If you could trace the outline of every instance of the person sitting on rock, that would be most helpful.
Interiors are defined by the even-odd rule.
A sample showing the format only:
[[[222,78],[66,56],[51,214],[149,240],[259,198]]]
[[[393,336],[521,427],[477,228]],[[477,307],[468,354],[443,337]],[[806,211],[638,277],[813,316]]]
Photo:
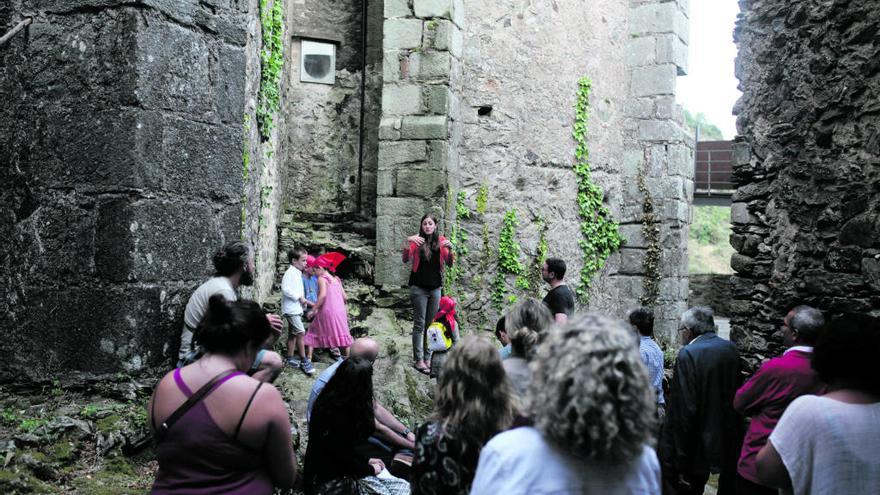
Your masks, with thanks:
[[[291,424],[284,401],[276,388],[246,375],[262,344],[273,331],[259,305],[252,301],[227,302],[223,295],[216,294],[208,300],[207,310],[199,328],[199,341],[204,353],[196,362],[168,373],[158,384],[148,405],[149,420],[157,446],[158,470],[152,490],[153,494],[192,493],[226,493],[273,494],[273,488],[292,488],[296,476],[297,464],[291,441]],[[188,407],[188,398],[198,399]]]
[[[373,457],[381,458],[386,464],[390,466],[395,455],[400,452],[411,453],[415,447],[415,434],[377,401],[374,400],[374,410],[375,428],[373,433],[367,440],[368,444],[361,446],[363,450],[370,450]],[[307,419],[311,420],[313,409],[318,398],[328,383],[337,372],[343,361],[339,360],[332,364],[319,375],[312,387],[307,407]],[[355,357],[361,357],[373,363],[378,357],[381,349],[376,341],[368,337],[363,337],[355,340],[350,349],[350,356]]]
[[[382,460],[367,453],[362,449],[369,437],[375,433],[375,403],[373,395],[373,362],[362,357],[350,357],[341,362],[337,370],[315,402],[309,424],[308,443],[304,461],[304,485],[306,494],[343,493],[376,493],[396,495],[409,494],[409,483],[388,473]]]
[[[236,290],[241,286],[251,286],[254,281],[255,264],[253,247],[247,243],[239,241],[230,241],[216,251],[212,259],[215,270],[214,276],[198,287],[190,297],[184,311],[184,327],[181,334],[178,368],[193,363],[201,357],[203,351],[198,344],[197,329],[207,310],[209,298],[216,294],[223,296],[228,301],[235,301],[238,297]],[[279,354],[268,349],[280,337],[283,326],[281,318],[273,314],[264,315],[273,331],[262,345],[248,373],[261,381],[274,381],[283,366],[283,362]]]
[[[449,356],[438,380],[432,419],[417,429],[416,452],[413,464],[411,481],[413,494],[468,494],[482,447],[491,437],[511,426],[514,413],[514,408],[509,385],[498,352],[490,341],[483,337],[470,336],[465,338],[449,352]]]

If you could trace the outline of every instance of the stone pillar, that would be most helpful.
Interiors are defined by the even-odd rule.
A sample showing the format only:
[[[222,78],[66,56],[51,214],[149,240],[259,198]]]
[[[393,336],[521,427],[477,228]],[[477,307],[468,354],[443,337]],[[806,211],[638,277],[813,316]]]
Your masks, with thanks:
[[[458,121],[461,67],[463,4],[461,0],[386,0],[384,7],[384,82],[382,96],[382,116],[379,133],[379,158],[377,182],[377,219],[376,284],[388,286],[406,285],[407,273],[400,260],[400,254],[405,238],[418,232],[418,221],[425,212],[434,211],[441,217],[446,197],[457,189],[460,128]]]
[[[0,49],[0,92],[6,101],[0,111],[0,184],[0,222],[3,295],[0,299],[0,327],[6,330],[0,342],[0,381],[76,377],[78,373],[137,372],[169,365],[176,350],[183,305],[192,289],[211,272],[211,254],[220,243],[240,236],[242,121],[245,102],[244,78],[248,7],[245,2],[213,3],[210,8],[191,2],[152,2],[135,6],[124,2],[97,2],[84,9],[80,2],[57,1],[29,2],[16,0],[0,9],[0,33],[20,21],[22,9],[29,6],[34,23]]]
[[[659,338],[671,341],[675,335],[678,319],[687,306],[688,287],[687,268],[687,243],[693,187],[693,139],[684,131],[682,111],[675,98],[677,76],[686,74],[689,27],[687,0],[670,1],[648,0],[631,2],[627,56],[626,62],[631,72],[630,98],[626,105],[627,131],[624,164],[624,206],[621,217],[621,230],[629,241],[621,250],[620,275],[632,277],[630,288],[638,294],[638,303],[655,308],[655,329]]]

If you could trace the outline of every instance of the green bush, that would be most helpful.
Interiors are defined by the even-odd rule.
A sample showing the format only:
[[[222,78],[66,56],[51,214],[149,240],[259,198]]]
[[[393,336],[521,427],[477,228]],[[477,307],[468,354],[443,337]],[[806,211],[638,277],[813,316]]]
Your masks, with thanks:
[[[708,245],[727,243],[731,232],[730,219],[730,207],[716,206],[694,206],[693,221],[690,228],[689,236],[701,244]]]

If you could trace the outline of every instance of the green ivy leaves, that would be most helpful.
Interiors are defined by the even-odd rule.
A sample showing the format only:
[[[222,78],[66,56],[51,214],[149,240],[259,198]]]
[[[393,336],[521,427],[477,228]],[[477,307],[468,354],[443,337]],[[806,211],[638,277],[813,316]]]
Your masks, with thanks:
[[[272,0],[272,4],[269,8],[269,0],[260,0],[260,11],[262,38],[262,47],[260,55],[261,65],[261,77],[256,115],[259,132],[263,141],[267,141],[274,126],[274,115],[278,110],[280,106],[281,78],[283,66],[283,2],[279,0]]]
[[[592,182],[587,139],[589,116],[589,99],[591,91],[591,80],[587,77],[583,77],[578,81],[577,98],[572,136],[576,144],[574,169],[578,186],[577,200],[582,238],[579,242],[583,255],[583,264],[580,274],[580,283],[576,290],[577,297],[581,303],[587,303],[589,299],[589,288],[596,273],[601,270],[610,254],[620,247],[622,239],[618,231],[618,224],[612,219],[609,211],[602,203],[604,195],[601,187]]]

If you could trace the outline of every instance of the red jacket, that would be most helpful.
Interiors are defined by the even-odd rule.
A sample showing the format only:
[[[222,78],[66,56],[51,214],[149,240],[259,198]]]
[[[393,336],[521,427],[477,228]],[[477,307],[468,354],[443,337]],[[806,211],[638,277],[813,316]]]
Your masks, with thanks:
[[[419,246],[412,242],[410,242],[409,247],[404,249],[402,257],[404,264],[412,260],[412,272],[416,272],[419,266],[420,256],[418,256],[418,252]],[[445,266],[452,266],[454,259],[453,253],[449,248],[443,247],[443,243],[447,240],[444,236],[439,236],[440,252],[440,266],[441,272],[443,271]]]

